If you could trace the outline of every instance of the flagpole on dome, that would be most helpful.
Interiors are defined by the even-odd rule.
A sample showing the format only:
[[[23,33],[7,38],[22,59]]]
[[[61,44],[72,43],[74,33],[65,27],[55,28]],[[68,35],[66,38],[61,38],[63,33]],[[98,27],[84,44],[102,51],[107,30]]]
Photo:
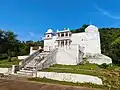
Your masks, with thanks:
[[[90,22],[90,25],[92,25],[92,21],[90,20],[89,24]]]

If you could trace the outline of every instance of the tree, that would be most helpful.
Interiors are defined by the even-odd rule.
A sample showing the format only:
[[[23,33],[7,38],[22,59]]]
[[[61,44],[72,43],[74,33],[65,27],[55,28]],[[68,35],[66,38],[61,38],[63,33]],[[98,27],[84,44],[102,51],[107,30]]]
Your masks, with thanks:
[[[99,29],[100,33],[101,47],[102,53],[112,58],[113,63],[115,64],[119,64],[120,66],[120,29],[118,28],[103,28]]]
[[[84,24],[83,26],[82,24],[82,27],[78,29],[74,30],[71,30],[72,33],[76,33],[85,32],[85,27],[86,29],[89,25]]]

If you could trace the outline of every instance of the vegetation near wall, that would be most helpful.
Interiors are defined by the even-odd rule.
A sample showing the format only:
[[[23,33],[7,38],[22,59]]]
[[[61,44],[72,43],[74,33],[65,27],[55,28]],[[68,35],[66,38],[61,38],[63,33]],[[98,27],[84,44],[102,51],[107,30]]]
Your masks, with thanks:
[[[14,32],[8,31],[6,31],[0,30],[0,59],[4,59],[4,58],[8,57],[9,61],[10,60],[12,56],[13,57],[20,55],[27,55],[29,54],[29,50],[30,46],[42,46],[43,48],[43,41],[36,41],[38,42],[30,41],[21,41],[17,39],[17,35],[14,34]],[[99,31],[100,32],[101,46],[102,53],[112,58],[113,59],[113,63],[116,64],[120,65],[120,28],[100,28]],[[70,31],[73,33],[75,33],[84,32],[85,28],[89,25],[84,24],[81,28],[73,30]]]
[[[103,28],[99,29],[100,33],[101,37],[100,35],[101,43],[101,47],[102,53],[112,58],[113,59],[113,63],[116,64],[120,65],[120,28]]]

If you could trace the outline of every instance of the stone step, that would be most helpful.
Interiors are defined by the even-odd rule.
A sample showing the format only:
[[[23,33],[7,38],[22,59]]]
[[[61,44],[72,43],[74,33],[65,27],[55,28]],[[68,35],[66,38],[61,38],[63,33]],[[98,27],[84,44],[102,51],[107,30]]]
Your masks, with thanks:
[[[29,62],[27,65],[24,66],[24,68],[29,70],[29,69],[32,69],[36,67],[36,64],[40,61],[36,61],[40,59],[44,59],[44,57],[48,56],[45,54],[45,55],[41,55],[41,53],[35,57],[35,56],[34,59]],[[46,55],[46,56],[45,56]]]
[[[32,77],[34,72],[29,70],[21,70],[17,72],[17,75],[24,76],[31,76]]]

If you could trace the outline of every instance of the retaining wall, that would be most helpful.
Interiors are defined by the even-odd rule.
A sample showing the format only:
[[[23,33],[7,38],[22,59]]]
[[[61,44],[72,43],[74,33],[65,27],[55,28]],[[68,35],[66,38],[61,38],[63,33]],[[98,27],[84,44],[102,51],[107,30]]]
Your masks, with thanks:
[[[77,74],[67,73],[63,73],[49,72],[37,72],[37,77],[51,79],[61,81],[71,82],[75,83],[79,82],[77,83],[91,83],[95,84],[102,85],[102,80],[99,78],[95,76],[87,75]]]

